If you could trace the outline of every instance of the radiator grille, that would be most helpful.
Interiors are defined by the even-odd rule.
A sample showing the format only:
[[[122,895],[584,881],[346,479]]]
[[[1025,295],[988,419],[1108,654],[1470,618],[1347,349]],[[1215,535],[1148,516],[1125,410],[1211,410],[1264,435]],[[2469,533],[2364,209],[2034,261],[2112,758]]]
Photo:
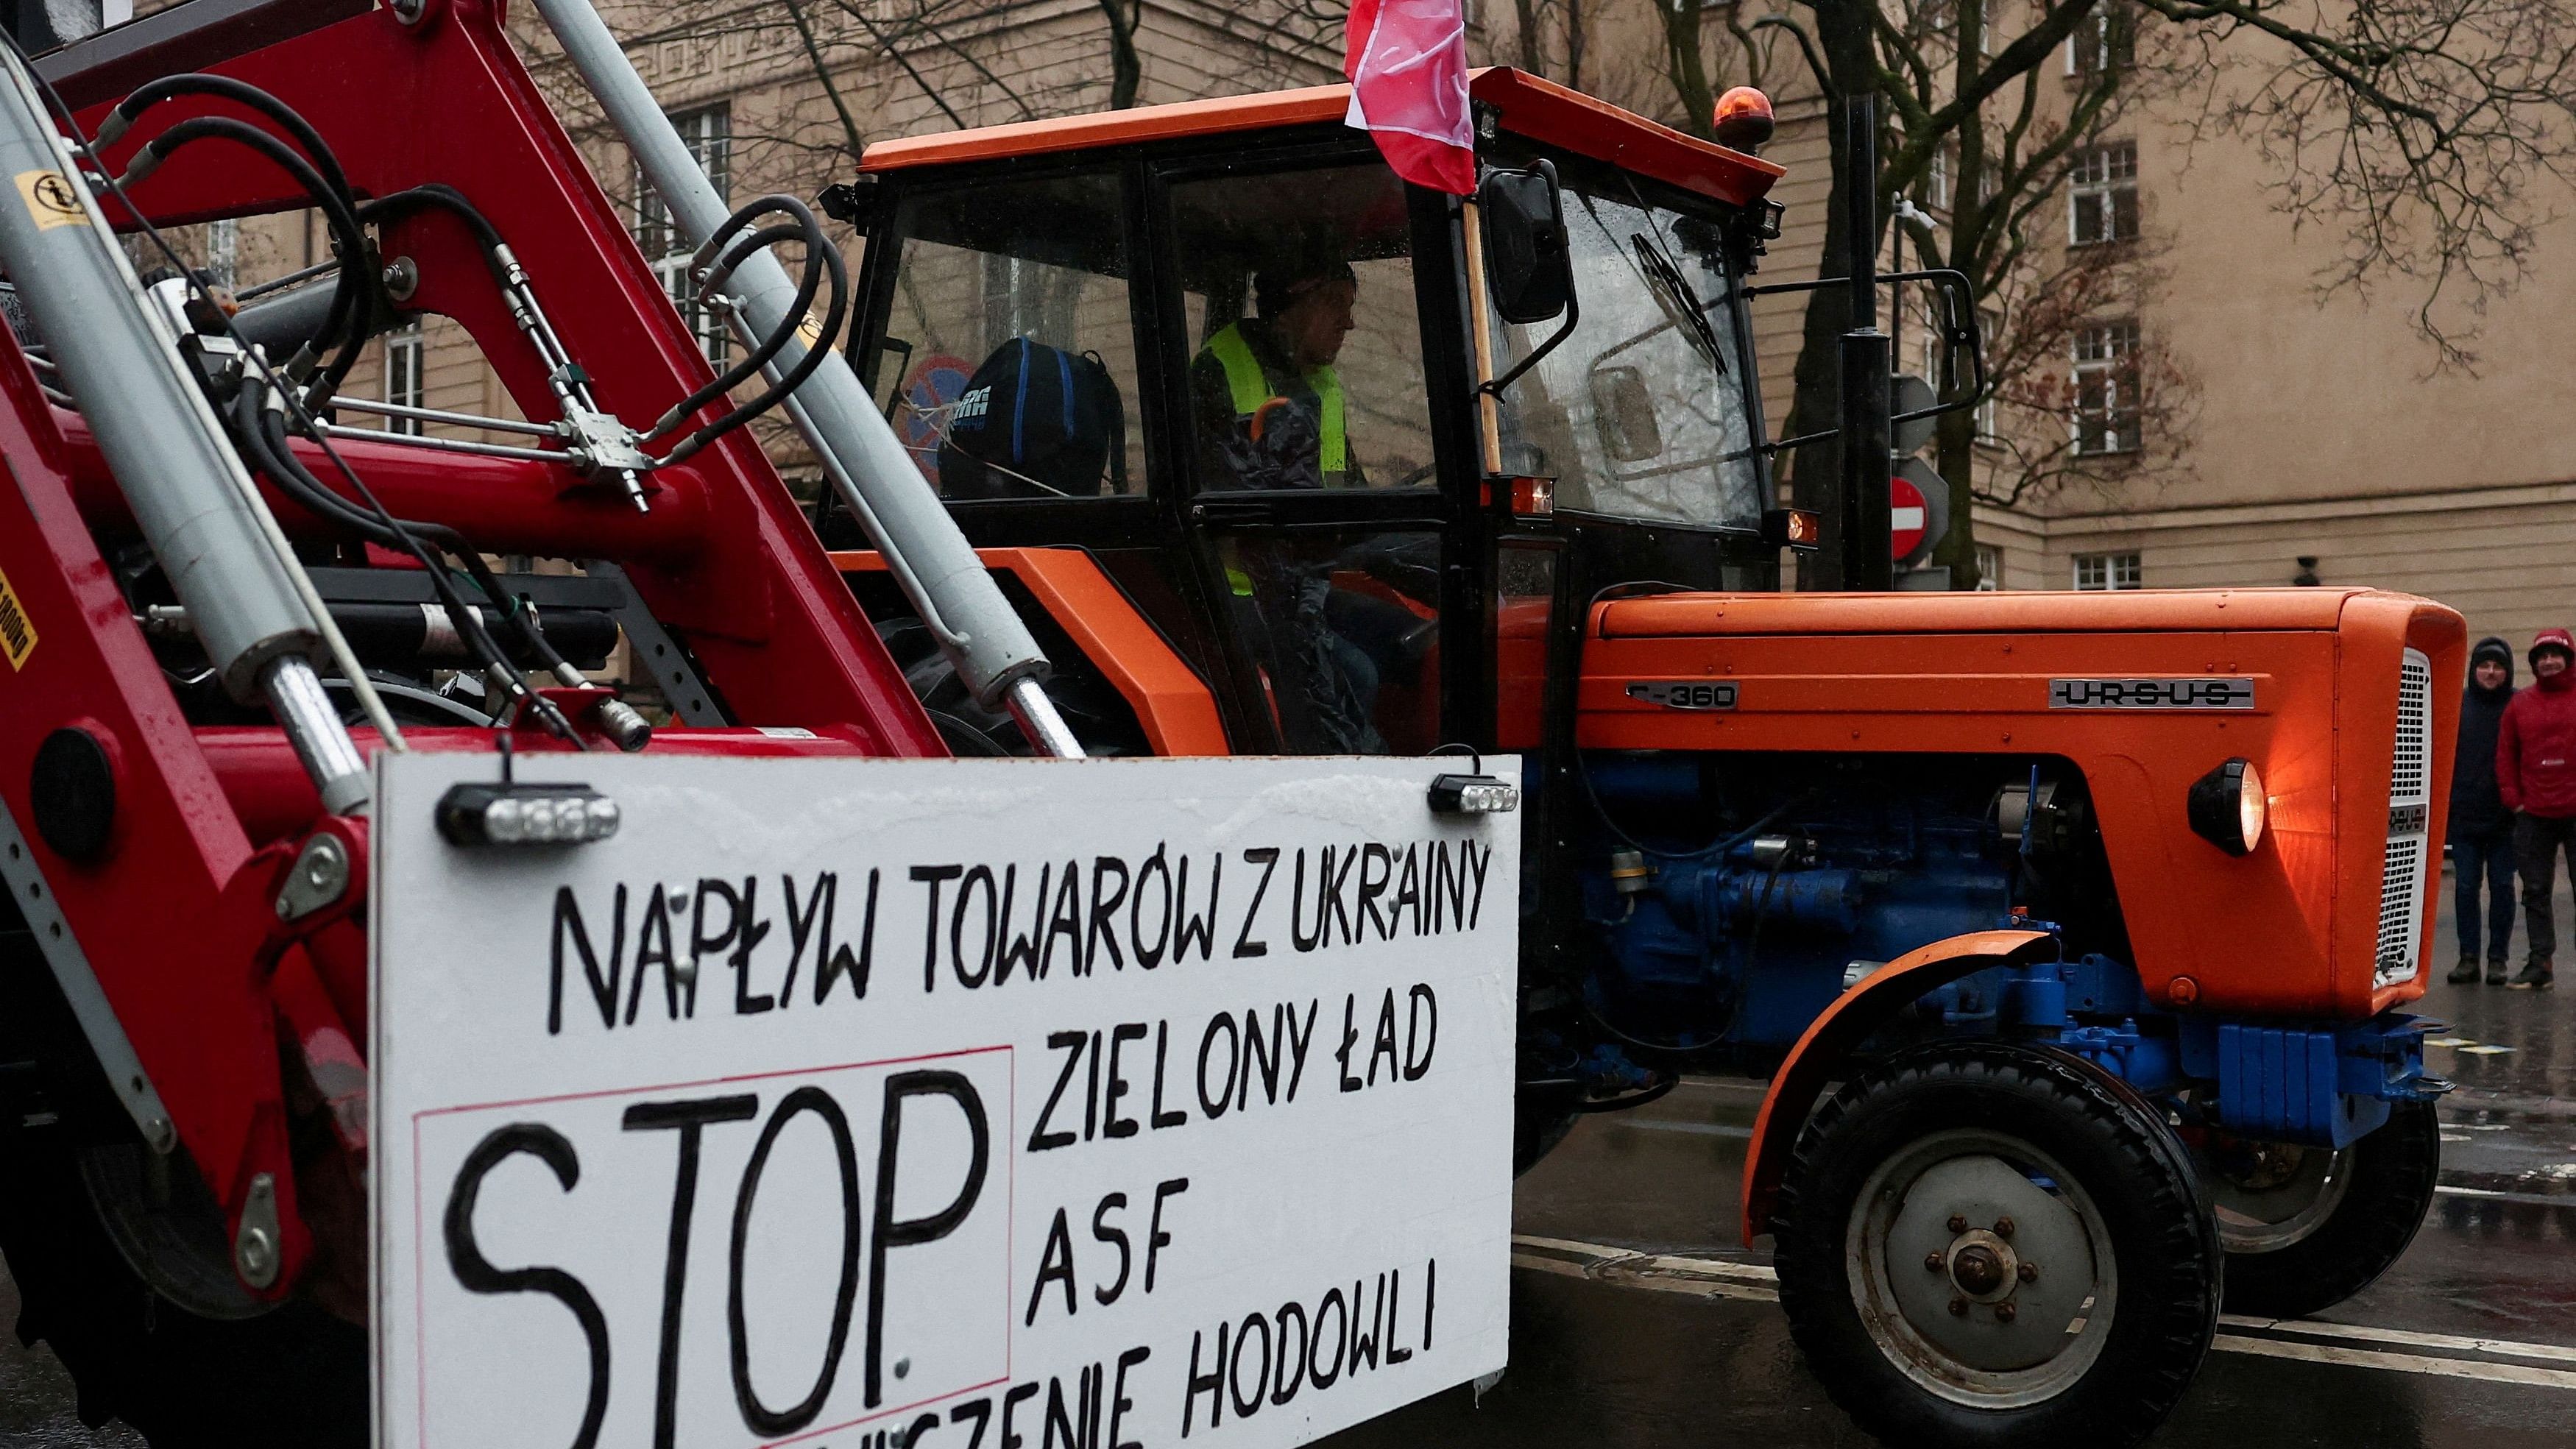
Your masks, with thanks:
[[[2391,787],[2391,803],[2426,803],[2431,761],[2430,665],[2423,654],[2409,649],[2401,669]]]
[[[2425,899],[2429,881],[2427,824],[2431,765],[2430,662],[2424,653],[2411,649],[2405,651],[2400,673],[2388,821],[2374,967],[2375,985],[2385,987],[2414,979],[2420,968],[2419,951]]]

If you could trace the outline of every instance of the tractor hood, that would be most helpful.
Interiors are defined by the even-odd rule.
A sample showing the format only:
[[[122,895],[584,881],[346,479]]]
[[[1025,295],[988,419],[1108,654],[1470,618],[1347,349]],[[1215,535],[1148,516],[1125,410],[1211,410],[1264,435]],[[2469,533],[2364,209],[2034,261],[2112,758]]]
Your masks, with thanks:
[[[1608,602],[1592,613],[1578,696],[1577,744],[1586,750],[2037,757],[2072,762],[2087,781],[2142,981],[2153,999],[2180,1008],[2357,1019],[2421,994],[2466,648],[2462,616],[2442,604],[2389,591],[2312,590],[1750,596],[1694,594]],[[2252,850],[2231,852],[2194,832],[2191,801],[2197,783],[2241,766],[2252,765],[2269,822]]]

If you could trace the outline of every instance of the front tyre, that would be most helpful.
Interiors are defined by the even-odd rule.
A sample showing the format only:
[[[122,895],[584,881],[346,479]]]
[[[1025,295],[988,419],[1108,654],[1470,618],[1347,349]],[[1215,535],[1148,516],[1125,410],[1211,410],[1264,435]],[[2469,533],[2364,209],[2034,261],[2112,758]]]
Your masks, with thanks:
[[[2211,1132],[2194,1150],[2214,1206],[2226,1260],[2226,1308],[2232,1312],[2276,1318],[2304,1317],[2341,1302],[2370,1284],[2405,1252],[2431,1209],[2440,1170],[2440,1131],[2434,1102],[2396,1102],[2386,1123],[2343,1150],[2249,1141]]]
[[[2171,1411],[2210,1345],[2219,1312],[2221,1257],[2215,1226],[2184,1148],[2153,1109],[2094,1069],[2062,1055],[2002,1043],[1950,1043],[1902,1054],[1858,1076],[1823,1107],[1803,1133],[1772,1220],[1781,1295],[1794,1337],[1828,1392],[1862,1428],[1889,1443],[1916,1446],[2130,1445],[2144,1439]]]

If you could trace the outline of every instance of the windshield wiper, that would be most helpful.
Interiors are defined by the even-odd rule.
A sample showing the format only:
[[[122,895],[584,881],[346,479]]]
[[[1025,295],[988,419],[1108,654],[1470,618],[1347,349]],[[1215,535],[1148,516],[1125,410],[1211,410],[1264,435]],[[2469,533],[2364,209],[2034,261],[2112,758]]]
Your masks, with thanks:
[[[1670,322],[1685,333],[1696,350],[1724,377],[1728,372],[1719,342],[1705,315],[1705,306],[1699,302],[1682,273],[1657,240],[1643,232],[1632,232],[1631,245],[1647,287]]]

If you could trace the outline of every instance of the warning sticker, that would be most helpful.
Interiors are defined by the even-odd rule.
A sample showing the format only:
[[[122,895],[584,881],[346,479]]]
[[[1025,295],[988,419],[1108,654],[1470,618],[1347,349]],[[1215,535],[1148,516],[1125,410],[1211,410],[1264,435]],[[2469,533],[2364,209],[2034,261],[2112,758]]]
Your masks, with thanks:
[[[38,169],[18,173],[15,177],[16,186],[30,215],[40,229],[66,225],[86,225],[88,218],[75,192],[62,172],[49,169]]]
[[[0,575],[0,655],[5,655],[13,671],[22,667],[36,645],[37,637],[25,610],[4,575]]]

